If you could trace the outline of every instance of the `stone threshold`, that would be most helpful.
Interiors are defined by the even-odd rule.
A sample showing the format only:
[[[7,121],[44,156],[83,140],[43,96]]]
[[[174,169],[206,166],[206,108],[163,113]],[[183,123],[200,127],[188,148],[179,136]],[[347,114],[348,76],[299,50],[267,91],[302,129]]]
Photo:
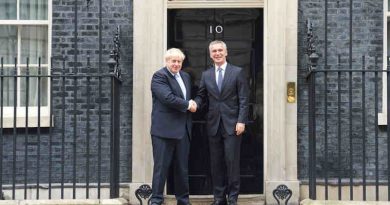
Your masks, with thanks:
[[[302,201],[301,200],[300,205],[389,205],[390,203],[390,202],[380,201],[345,201],[327,200],[314,200],[306,199]]]
[[[119,199],[68,199],[57,199],[47,200],[49,199],[41,200],[0,200],[0,205],[129,205],[128,201],[122,198],[118,198]]]
[[[265,196],[262,194],[251,194],[245,195],[241,194],[243,195],[239,195],[238,204],[243,205],[264,205],[265,203]],[[192,205],[210,205],[213,201],[213,196],[211,195],[190,195],[190,201]],[[164,204],[167,205],[176,205],[176,200],[174,195],[166,195],[164,200],[165,200]]]

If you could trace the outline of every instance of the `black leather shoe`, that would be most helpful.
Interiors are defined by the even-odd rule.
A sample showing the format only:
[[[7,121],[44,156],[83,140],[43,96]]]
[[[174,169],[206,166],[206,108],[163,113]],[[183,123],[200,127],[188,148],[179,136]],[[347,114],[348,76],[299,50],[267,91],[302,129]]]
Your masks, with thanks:
[[[230,200],[228,203],[228,205],[237,205],[237,201],[235,200]]]
[[[213,201],[214,202],[210,205],[227,205],[227,202],[225,201],[220,201],[217,200]]]
[[[193,205],[189,202],[185,203],[181,202],[177,202],[176,205]]]

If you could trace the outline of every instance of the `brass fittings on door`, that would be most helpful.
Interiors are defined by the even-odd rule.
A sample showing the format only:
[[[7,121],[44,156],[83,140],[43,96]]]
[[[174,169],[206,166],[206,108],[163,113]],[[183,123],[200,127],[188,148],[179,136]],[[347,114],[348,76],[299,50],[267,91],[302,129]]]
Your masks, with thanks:
[[[287,85],[287,102],[290,103],[295,103],[296,101],[296,93],[295,82],[288,82]]]

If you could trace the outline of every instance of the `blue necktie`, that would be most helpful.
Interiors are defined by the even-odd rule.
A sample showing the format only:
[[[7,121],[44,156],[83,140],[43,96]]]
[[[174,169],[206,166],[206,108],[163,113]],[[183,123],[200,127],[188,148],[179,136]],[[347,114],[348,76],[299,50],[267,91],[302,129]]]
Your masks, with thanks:
[[[222,68],[218,68],[217,70],[218,72],[218,76],[217,85],[220,92],[221,92],[222,86],[223,77],[222,74]]]

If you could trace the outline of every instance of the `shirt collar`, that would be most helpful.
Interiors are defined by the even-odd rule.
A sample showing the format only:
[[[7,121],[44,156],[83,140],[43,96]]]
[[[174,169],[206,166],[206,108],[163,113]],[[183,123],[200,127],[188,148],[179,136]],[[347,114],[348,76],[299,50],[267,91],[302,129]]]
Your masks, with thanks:
[[[220,67],[222,70],[223,71],[225,71],[227,66],[227,62],[225,62],[225,63],[220,66]],[[218,67],[219,68],[217,65],[213,65],[215,66],[215,71],[217,72]]]
[[[175,74],[170,71],[168,67],[167,68],[168,72],[174,77],[175,77]],[[180,75],[180,71],[177,73],[176,73],[180,78],[181,76]]]

